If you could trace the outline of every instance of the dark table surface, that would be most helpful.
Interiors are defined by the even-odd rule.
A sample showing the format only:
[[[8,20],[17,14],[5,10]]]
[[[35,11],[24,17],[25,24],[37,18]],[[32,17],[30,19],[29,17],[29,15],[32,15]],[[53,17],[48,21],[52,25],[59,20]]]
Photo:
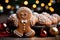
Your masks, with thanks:
[[[0,40],[60,40],[60,35],[56,35],[55,37],[38,37],[26,38],[18,38],[10,37],[6,37],[0,38]]]

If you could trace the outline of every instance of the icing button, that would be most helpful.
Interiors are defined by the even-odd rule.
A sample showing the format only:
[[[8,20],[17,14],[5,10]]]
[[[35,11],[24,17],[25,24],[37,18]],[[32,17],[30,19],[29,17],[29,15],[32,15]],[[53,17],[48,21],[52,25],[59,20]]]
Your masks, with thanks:
[[[25,25],[24,28],[23,30],[25,30]]]
[[[25,24],[24,23],[24,25],[25,25]]]

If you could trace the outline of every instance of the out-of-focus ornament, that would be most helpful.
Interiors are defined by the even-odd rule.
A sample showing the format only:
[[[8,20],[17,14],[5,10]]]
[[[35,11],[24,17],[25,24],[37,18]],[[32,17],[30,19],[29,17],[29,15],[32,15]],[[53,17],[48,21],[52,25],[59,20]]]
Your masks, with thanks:
[[[1,32],[3,29],[4,31],[7,26],[7,24],[5,23],[0,23],[0,28]]]
[[[0,33],[0,37],[8,37],[12,35],[13,34],[8,33],[10,32],[3,31],[1,32]]]
[[[46,31],[43,29],[41,29],[40,37],[41,36],[42,37],[46,37],[47,35],[47,31]]]
[[[4,25],[2,26],[7,27],[7,24],[5,23],[2,24]]]
[[[59,34],[59,32],[57,28],[55,27],[51,27],[49,31],[51,35],[55,35],[54,36]]]
[[[58,31],[59,29],[59,35],[60,33],[60,21],[57,25]]]
[[[4,28],[3,23],[0,23],[0,30],[4,30]]]
[[[7,37],[13,35],[11,34],[10,34],[9,30],[6,30],[7,26],[7,24],[5,23],[0,23],[0,37]]]
[[[41,11],[41,7],[37,7],[38,12],[40,9]]]

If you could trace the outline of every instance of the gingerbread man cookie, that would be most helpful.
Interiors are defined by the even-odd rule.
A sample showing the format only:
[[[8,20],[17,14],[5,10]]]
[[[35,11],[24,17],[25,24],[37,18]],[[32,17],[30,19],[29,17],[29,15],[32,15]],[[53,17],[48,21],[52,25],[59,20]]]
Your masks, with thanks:
[[[31,37],[35,35],[35,31],[31,29],[30,25],[31,27],[31,22],[32,12],[29,8],[25,7],[21,7],[21,9],[20,7],[16,13],[18,14],[16,14],[18,21],[18,25],[17,29],[14,30],[14,34],[15,34],[20,37],[22,37],[24,35],[28,37]]]

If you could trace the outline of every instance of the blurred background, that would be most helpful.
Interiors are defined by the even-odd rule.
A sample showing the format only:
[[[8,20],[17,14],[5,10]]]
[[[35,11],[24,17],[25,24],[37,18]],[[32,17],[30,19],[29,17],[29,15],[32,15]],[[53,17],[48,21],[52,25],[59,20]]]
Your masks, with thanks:
[[[0,0],[0,23],[3,22],[5,22],[7,19],[9,15],[16,13],[16,12],[19,8],[24,6],[29,7],[32,11],[33,12],[39,12],[37,13],[48,12],[50,14],[56,13],[60,15],[60,0]]]

